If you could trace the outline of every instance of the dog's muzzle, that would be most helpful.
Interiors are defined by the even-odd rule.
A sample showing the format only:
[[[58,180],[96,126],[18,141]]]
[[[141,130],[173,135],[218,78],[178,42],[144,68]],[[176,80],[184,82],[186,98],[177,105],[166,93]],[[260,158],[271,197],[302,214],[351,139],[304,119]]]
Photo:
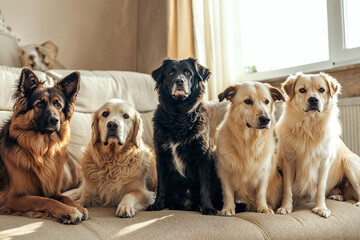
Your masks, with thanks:
[[[47,119],[45,132],[50,134],[54,132],[55,131],[59,131],[60,129],[60,120],[57,116],[53,115],[50,115]]]
[[[185,88],[184,80],[180,78],[177,78],[174,83],[173,89],[172,91],[172,95],[175,97],[187,97],[188,94]]]
[[[317,97],[311,96],[313,97],[309,97],[308,100],[308,108],[304,111],[307,112],[312,111],[316,111],[320,112],[319,106],[318,105],[319,101]]]
[[[123,144],[120,140],[119,136],[118,135],[118,127],[119,127],[117,123],[113,121],[109,121],[107,124],[107,131],[106,142],[105,140],[104,144],[106,147],[109,143],[109,139],[114,139],[119,140],[117,141],[118,145],[122,146]]]

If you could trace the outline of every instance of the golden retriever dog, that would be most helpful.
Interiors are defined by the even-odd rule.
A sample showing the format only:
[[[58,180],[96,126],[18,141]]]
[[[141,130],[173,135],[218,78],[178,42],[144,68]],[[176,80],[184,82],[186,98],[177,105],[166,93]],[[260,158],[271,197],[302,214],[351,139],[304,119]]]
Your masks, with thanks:
[[[299,73],[288,77],[282,86],[288,97],[285,104],[284,111],[278,123],[276,130],[279,139],[278,152],[278,160],[283,171],[284,181],[284,193],[282,206],[276,212],[285,215],[293,210],[293,193],[296,204],[300,200],[315,200],[315,206],[311,211],[327,219],[331,213],[325,203],[325,196],[331,195],[330,198],[337,200],[354,199],[358,201],[355,205],[360,207],[360,158],[349,150],[340,138],[341,128],[338,118],[339,110],[337,106],[337,96],[342,88],[336,79],[325,73],[315,74],[306,74]]]
[[[272,209],[276,207],[280,204],[282,192],[282,179],[277,169],[276,157],[274,157],[276,147],[274,133],[275,120],[274,113],[274,102],[278,100],[285,100],[282,94],[278,89],[267,84],[252,82],[247,82],[228,87],[225,91],[219,94],[219,102],[226,98],[231,102],[229,110],[219,130],[217,142],[217,160],[216,165],[219,177],[221,181],[223,193],[224,205],[220,214],[224,216],[229,216],[235,214],[235,200],[246,203],[249,210],[264,213],[274,213]]]
[[[119,99],[112,99],[99,108],[94,114],[92,125],[92,140],[88,145],[83,158],[81,164],[84,181],[80,187],[67,193],[72,199],[79,199],[78,204],[86,206],[117,206],[116,212],[116,216],[121,217],[133,217],[135,213],[146,208],[154,201],[157,182],[155,154],[149,147],[144,144],[141,138],[143,129],[142,122],[140,115],[131,104]]]

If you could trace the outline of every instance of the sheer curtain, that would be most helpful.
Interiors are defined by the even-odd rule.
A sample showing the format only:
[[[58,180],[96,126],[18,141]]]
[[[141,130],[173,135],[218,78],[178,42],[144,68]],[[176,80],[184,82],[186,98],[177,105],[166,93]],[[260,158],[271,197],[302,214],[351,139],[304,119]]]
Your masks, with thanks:
[[[207,90],[207,98],[210,100],[217,99],[218,94],[230,85],[236,82],[243,81],[244,75],[241,57],[240,21],[239,10],[240,8],[238,0],[192,0],[192,6],[195,49],[195,54],[200,63],[211,69],[212,76],[208,83]]]

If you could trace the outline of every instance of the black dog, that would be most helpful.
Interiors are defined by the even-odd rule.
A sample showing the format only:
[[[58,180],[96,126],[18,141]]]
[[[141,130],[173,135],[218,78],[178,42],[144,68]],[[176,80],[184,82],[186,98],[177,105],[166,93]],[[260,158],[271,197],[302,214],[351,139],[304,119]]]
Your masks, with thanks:
[[[211,142],[209,138],[209,122],[207,113],[202,102],[202,98],[205,88],[205,83],[210,76],[209,70],[197,63],[196,59],[190,58],[183,60],[165,59],[161,67],[151,73],[156,82],[156,89],[159,95],[159,104],[153,119],[154,127],[154,141],[157,158],[158,186],[157,191],[157,197],[153,205],[149,206],[148,210],[155,211],[165,208],[180,210],[196,210],[208,215],[214,215],[218,212],[214,207],[213,202],[217,207],[221,207],[221,189],[217,178],[211,153]]]

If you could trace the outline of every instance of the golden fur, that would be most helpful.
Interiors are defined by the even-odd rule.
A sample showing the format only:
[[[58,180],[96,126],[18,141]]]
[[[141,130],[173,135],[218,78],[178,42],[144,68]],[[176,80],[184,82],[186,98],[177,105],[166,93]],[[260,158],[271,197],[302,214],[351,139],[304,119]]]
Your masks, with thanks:
[[[82,205],[89,206],[99,205],[102,206],[117,206],[116,216],[121,217],[132,217],[135,213],[144,209],[154,201],[157,181],[155,155],[153,151],[147,146],[143,142],[141,138],[143,129],[140,115],[131,104],[118,99],[113,99],[102,106],[94,114],[92,126],[92,140],[88,145],[81,163],[84,181],[80,187],[65,194],[70,196],[73,200],[78,199],[78,203]],[[107,138],[108,134],[108,127],[109,122],[114,122],[118,124],[117,137],[113,137]],[[104,117],[104,112],[108,112],[108,116]],[[128,118],[123,117],[126,114]]]
[[[276,158],[274,157],[275,149],[274,127],[275,123],[274,112],[274,102],[277,100],[284,100],[284,98],[279,90],[267,84],[247,82],[228,87],[224,92],[219,95],[220,102],[225,98],[231,101],[230,109],[225,118],[220,128],[217,143],[217,158],[216,167],[222,184],[224,201],[224,206],[220,214],[226,216],[231,215],[235,213],[235,200],[245,202],[248,206],[249,210],[265,213],[273,213],[272,208],[275,208],[280,202],[282,186],[282,180],[280,175],[277,170]],[[259,125],[259,116],[266,116],[270,118],[270,122],[264,127]],[[247,99],[252,99],[252,104],[245,104]]]
[[[284,174],[284,193],[282,206],[276,212],[285,215],[293,210],[293,196],[296,204],[305,200],[315,200],[315,206],[311,211],[327,219],[331,213],[325,203],[325,196],[333,195],[329,197],[337,200],[352,199],[360,200],[360,158],[349,150],[340,138],[341,128],[338,118],[337,96],[340,91],[341,87],[337,80],[325,73],[311,75],[298,73],[289,77],[282,86],[288,97],[284,107],[284,111],[277,126],[277,134],[279,139],[278,154],[278,159]],[[309,97],[316,97],[318,101],[318,110],[309,110]],[[355,205],[360,206],[359,201]]]

